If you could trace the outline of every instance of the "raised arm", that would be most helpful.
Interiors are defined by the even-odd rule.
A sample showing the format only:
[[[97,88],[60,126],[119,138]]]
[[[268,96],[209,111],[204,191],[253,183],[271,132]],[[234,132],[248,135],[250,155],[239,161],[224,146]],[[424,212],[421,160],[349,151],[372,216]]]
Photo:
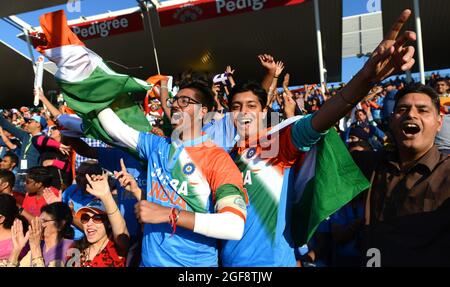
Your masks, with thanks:
[[[414,47],[410,46],[405,46],[406,42],[416,40],[416,33],[409,31],[404,32],[400,37],[397,37],[403,25],[411,15],[411,11],[407,9],[402,12],[399,18],[385,37],[372,54],[371,58],[367,61],[365,65],[341,91],[338,95],[327,101],[315,115],[312,120],[312,126],[317,132],[325,131],[334,125],[339,119],[343,117],[362,99],[367,95],[373,84],[377,83],[394,73],[406,71],[410,69],[414,64]]]
[[[220,85],[221,84],[213,84],[211,90],[213,94],[214,100],[217,106],[217,111],[212,113],[208,113],[207,117],[204,119],[204,123],[207,123],[211,121],[209,120],[215,119],[213,120],[217,121],[221,120],[224,116],[224,108],[219,99]]]
[[[132,128],[127,125],[116,115],[112,109],[107,108],[98,113],[98,118],[102,126],[105,130],[114,140],[123,144],[127,147],[132,149],[136,149],[139,137],[139,131]]]
[[[286,73],[283,80],[283,94],[282,92],[283,100],[283,107],[284,113],[286,118],[290,118],[295,116],[295,112],[296,110],[297,104],[292,93],[288,88],[289,84],[290,76],[288,73]]]
[[[276,63],[271,55],[265,54],[261,55],[258,55],[258,58],[261,64],[264,68],[266,71],[266,73],[261,83],[262,87],[267,91],[269,91],[274,75],[275,77],[276,67]]]
[[[11,150],[13,150],[17,148],[17,145],[13,144],[7,136],[3,133],[3,130],[0,126],[0,135],[2,140],[6,146],[7,147]]]
[[[52,148],[58,149],[61,153],[65,155],[69,155],[70,153],[70,146],[67,146],[47,136],[39,135],[41,136],[34,136],[32,139],[33,145],[37,147]]]
[[[129,245],[129,235],[127,227],[124,219],[112,195],[108,182],[108,177],[106,173],[102,175],[86,175],[89,184],[85,187],[87,192],[101,200],[105,207],[108,218],[111,225],[114,241],[120,248],[122,250],[127,250]]]
[[[67,137],[65,137],[65,139],[68,143],[75,151],[78,154],[84,157],[95,159],[99,159],[99,155],[97,149],[88,145],[86,142],[79,138]]]
[[[15,126],[7,120],[4,118],[2,114],[0,114],[0,127],[2,127],[2,128],[21,140],[23,142],[27,140],[29,136],[29,134],[23,130]]]
[[[45,267],[45,263],[43,258],[41,246],[42,230],[42,223],[39,217],[35,217],[31,222],[29,228],[29,241],[31,256],[31,267]]]
[[[168,79],[166,78],[161,80],[161,87],[160,91],[161,107],[162,107],[164,112],[170,120],[171,116],[171,112],[170,109],[167,105],[167,101],[169,97],[168,84]]]
[[[235,70],[230,67],[232,66],[228,66],[227,65],[225,73],[226,71],[226,73],[232,89],[236,84],[234,80],[233,75],[235,71]]]
[[[47,108],[50,112],[52,116],[56,119],[57,117],[61,115],[61,112],[46,98],[43,92],[42,88],[37,88],[39,89],[34,89],[34,93],[35,95],[38,94],[39,98],[42,102]]]
[[[273,75],[270,86],[268,91],[267,102],[267,106],[270,107],[275,97],[275,91],[277,87],[278,79],[278,78],[283,70],[284,70],[284,63],[280,61],[279,61],[274,65],[276,66],[274,75]]]
[[[121,169],[119,172],[115,171],[114,170],[114,175],[117,180],[118,180],[120,184],[125,190],[129,192],[139,201],[142,199],[142,191],[139,186],[135,178],[130,174],[128,172],[124,163],[123,159],[121,157],[120,162]]]
[[[28,242],[30,234],[30,230],[24,234],[23,230],[23,226],[22,222],[18,219],[15,219],[13,224],[11,228],[11,237],[13,245],[13,247],[8,260],[9,262],[8,266],[11,267],[15,267],[19,266],[19,257],[22,250]]]

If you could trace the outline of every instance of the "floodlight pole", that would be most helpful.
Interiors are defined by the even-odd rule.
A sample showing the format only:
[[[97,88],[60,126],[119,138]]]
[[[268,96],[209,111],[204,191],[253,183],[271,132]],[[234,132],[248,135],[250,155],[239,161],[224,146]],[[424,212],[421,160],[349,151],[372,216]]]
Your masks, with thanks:
[[[148,8],[147,1],[143,0],[138,0],[139,5],[142,11],[144,19],[144,26],[147,26],[147,30],[149,31],[151,40],[152,42],[153,49],[156,65],[158,74],[161,74],[160,71],[158,55],[154,39],[154,36],[151,21],[149,10]],[[154,5],[153,1],[152,4]]]
[[[423,53],[422,37],[421,24],[420,11],[419,0],[414,0],[414,9],[415,21],[417,37],[417,41],[418,57],[419,62],[420,82],[423,84],[425,84],[424,62]]]
[[[314,10],[315,18],[316,34],[317,46],[318,54],[319,66],[320,84],[323,94],[325,90],[322,84],[323,83],[325,82],[324,69],[323,59],[322,44],[321,35],[319,9],[319,5],[318,0],[314,0]]]

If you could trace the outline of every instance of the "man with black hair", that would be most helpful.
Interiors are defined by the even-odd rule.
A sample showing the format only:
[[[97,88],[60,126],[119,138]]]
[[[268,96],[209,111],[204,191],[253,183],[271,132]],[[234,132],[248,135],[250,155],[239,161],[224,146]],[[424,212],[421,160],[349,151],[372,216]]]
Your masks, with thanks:
[[[33,216],[39,216],[41,212],[41,207],[47,204],[47,203],[44,197],[44,190],[48,189],[55,194],[55,196],[59,197],[61,192],[57,189],[51,186],[52,178],[50,173],[46,167],[34,167],[27,170],[27,173],[25,181],[25,185],[26,195],[22,205],[23,209]],[[30,219],[24,215],[28,220]]]
[[[24,190],[25,173],[27,169],[32,167],[39,166],[39,160],[40,154],[32,142],[33,137],[41,135],[43,130],[47,127],[47,121],[42,117],[36,115],[30,118],[27,118],[25,124],[24,129],[19,128],[14,125],[6,119],[0,114],[0,127],[1,127],[21,141],[20,151],[18,153],[19,157],[19,161],[17,173],[17,181],[16,186],[18,191],[23,192]]]
[[[436,135],[442,126],[442,116],[440,112],[439,95],[430,87],[419,84],[407,86],[396,94],[394,111],[389,123],[396,146],[396,151],[392,152],[381,151],[375,152],[359,153],[357,162],[370,162],[372,185],[366,205],[366,224],[370,225],[367,248],[378,248],[381,252],[381,265],[410,265],[423,266],[450,265],[450,249],[447,244],[450,239],[449,225],[450,219],[447,215],[450,211],[450,158],[446,155],[440,153],[434,143]]]
[[[227,153],[211,141],[202,131],[202,123],[205,116],[215,105],[210,87],[200,82],[195,81],[181,86],[176,96],[169,100],[169,105],[172,125],[174,129],[171,139],[161,137],[136,131],[123,123],[115,113],[109,108],[99,112],[98,117],[103,127],[113,139],[138,152],[141,159],[148,160],[148,188],[145,194],[148,200],[141,200],[141,193],[137,194],[138,203],[136,209],[137,216],[144,224],[144,235],[142,249],[142,266],[218,266],[217,247],[217,239],[239,240],[243,234],[247,199],[240,173]],[[176,224],[181,227],[176,230]],[[163,84],[162,89],[168,88]]]
[[[27,169],[39,165],[39,152],[32,143],[32,139],[34,136],[41,135],[43,130],[45,129],[47,125],[46,121],[43,117],[37,116],[33,116],[32,118],[26,119],[25,128],[23,129],[18,128],[11,123],[2,116],[4,115],[0,115],[0,126],[20,140],[22,143],[21,149],[19,155],[20,160],[19,171],[23,172]]]
[[[19,159],[17,155],[16,154],[11,152],[7,152],[3,157],[1,161],[0,162],[0,169],[11,171],[15,171],[13,170],[17,167]]]
[[[294,183],[293,166],[301,161],[302,154],[316,145],[320,148],[322,136],[325,140],[338,137],[332,133],[325,135],[338,120],[345,115],[367,95],[373,85],[388,77],[391,73],[409,70],[414,63],[414,47],[404,45],[409,40],[415,40],[415,33],[408,31],[397,37],[401,28],[411,14],[411,10],[405,10],[361,70],[353,78],[338,95],[331,98],[315,113],[299,119],[294,117],[290,122],[280,124],[270,130],[265,127],[264,120],[267,116],[267,106],[262,100],[264,95],[258,92],[259,88],[243,87],[234,88],[230,94],[230,109],[233,113],[234,122],[241,140],[233,151],[235,162],[245,178],[244,183],[250,199],[250,205],[247,210],[248,215],[243,238],[238,241],[230,240],[223,242],[221,256],[223,266],[231,267],[256,266],[296,266],[294,243],[302,244],[307,240],[307,226],[297,224],[311,213],[311,209],[319,210],[330,202],[315,206],[305,199],[306,207],[295,203],[295,196],[290,188]],[[337,165],[332,167],[329,173],[335,173],[340,186],[328,186],[332,193],[326,197],[338,198],[344,194],[348,198],[358,193],[367,186],[356,168],[349,168],[353,163],[349,157],[345,160],[346,172],[342,177],[336,172],[343,170]],[[276,139],[272,136],[268,146],[264,139],[277,128],[279,133]],[[306,184],[308,176],[298,174],[299,181]],[[350,184],[341,184],[344,176],[346,180],[355,180]],[[278,145],[281,147],[278,152],[267,153]],[[346,199],[334,200],[335,205],[341,205]],[[302,162],[303,167],[299,171],[312,170]],[[313,220],[314,214],[309,219],[309,225]],[[327,160],[332,156],[328,153]],[[302,231],[306,236],[301,237]],[[349,175],[352,171],[354,176]],[[334,140],[333,144],[339,142]]]
[[[11,171],[7,170],[0,169],[0,194],[8,194],[13,196],[16,200],[17,204],[21,206],[23,202],[24,198],[24,194],[23,194],[19,192],[13,191],[13,189],[15,182],[15,176]]]
[[[203,119],[213,104],[213,99],[202,93],[202,89],[197,86],[182,87],[170,103],[172,117],[171,121],[175,129],[172,140],[147,133],[148,123],[143,116],[135,115],[140,124],[134,125],[137,120],[123,122],[119,116],[112,110],[113,106],[126,106],[119,104],[119,99],[127,101],[126,92],[147,89],[151,87],[134,78],[132,86],[126,77],[107,76],[95,85],[96,97],[103,97],[97,109],[86,103],[90,95],[81,96],[75,92],[77,100],[70,105],[79,112],[83,110],[99,119],[91,119],[98,136],[105,130],[114,141],[137,152],[141,158],[148,161],[148,194],[144,193],[136,209],[138,217],[144,224],[143,256],[142,265],[147,266],[217,266],[217,238],[238,240],[242,235],[246,214],[245,192],[239,171],[225,151],[215,145],[202,134],[201,128]],[[91,67],[97,66],[97,57],[84,57],[89,51],[78,53],[65,53],[63,62],[46,53],[52,61],[58,62],[58,69],[71,77],[84,77],[85,69],[79,69],[77,65],[71,65],[72,61]],[[41,17],[41,24],[44,28],[49,44],[57,33],[59,28],[52,29],[55,18],[61,21],[59,27],[67,32],[63,37],[67,42],[78,41],[77,36],[69,31],[64,13],[58,11]],[[87,91],[83,81],[77,81],[74,87]],[[120,88],[111,90],[111,82],[120,81]],[[128,104],[133,110],[139,112],[137,105]],[[37,48],[44,53],[44,49]],[[133,125],[134,129],[127,125]],[[83,108],[89,106],[88,110]]]
[[[441,78],[436,81],[436,83],[435,88],[440,97],[450,97],[450,87],[448,82],[449,81],[443,78]]]

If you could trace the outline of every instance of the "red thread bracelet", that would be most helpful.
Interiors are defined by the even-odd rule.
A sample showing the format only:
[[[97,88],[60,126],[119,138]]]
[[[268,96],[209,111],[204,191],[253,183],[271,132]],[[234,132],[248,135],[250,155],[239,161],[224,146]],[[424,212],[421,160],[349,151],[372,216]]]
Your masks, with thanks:
[[[169,224],[171,225],[172,229],[172,233],[170,237],[172,237],[176,231],[176,226],[181,210],[174,207],[172,207],[170,211],[169,220]],[[178,214],[177,212],[178,210]]]

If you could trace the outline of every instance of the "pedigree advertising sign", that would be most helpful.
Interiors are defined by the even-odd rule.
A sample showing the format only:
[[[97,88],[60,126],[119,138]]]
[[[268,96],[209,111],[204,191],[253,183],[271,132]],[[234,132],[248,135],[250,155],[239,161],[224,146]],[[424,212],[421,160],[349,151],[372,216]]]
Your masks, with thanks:
[[[134,13],[106,18],[72,25],[70,27],[74,33],[76,33],[80,40],[86,40],[96,38],[101,38],[110,36],[120,34],[143,30],[143,22],[142,17],[140,12],[134,12]]]
[[[310,0],[196,0],[194,1],[187,1],[184,3],[158,8],[158,12],[160,21],[160,26],[162,27],[198,21],[225,16],[258,11],[276,7],[296,5]]]

